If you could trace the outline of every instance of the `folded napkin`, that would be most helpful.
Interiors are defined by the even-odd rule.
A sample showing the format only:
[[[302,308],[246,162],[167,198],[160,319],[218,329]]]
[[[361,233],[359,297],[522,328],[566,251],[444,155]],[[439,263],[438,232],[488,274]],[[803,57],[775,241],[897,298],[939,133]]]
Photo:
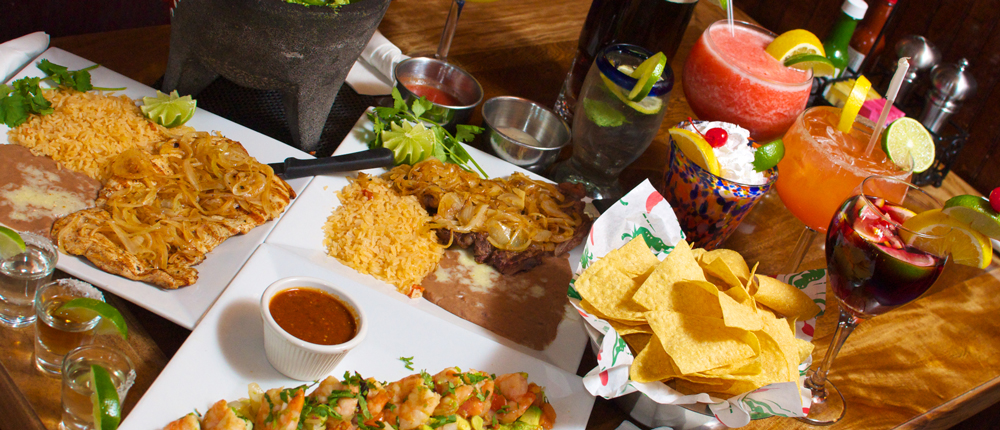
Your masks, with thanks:
[[[402,54],[401,50],[376,30],[371,39],[348,74],[346,81],[357,93],[364,95],[383,95],[390,94],[395,82],[393,78],[393,69],[395,65],[410,57]]]
[[[6,42],[0,45],[0,82],[5,82],[12,77],[35,58],[48,48],[49,42],[49,36],[46,32],[39,31]]]

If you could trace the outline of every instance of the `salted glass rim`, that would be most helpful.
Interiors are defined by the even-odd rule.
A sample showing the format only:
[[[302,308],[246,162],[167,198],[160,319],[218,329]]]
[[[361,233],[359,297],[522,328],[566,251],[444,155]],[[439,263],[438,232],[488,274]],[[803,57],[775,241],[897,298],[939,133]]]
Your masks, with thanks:
[[[734,63],[734,59],[727,54],[719,50],[711,35],[712,29],[720,25],[728,25],[728,20],[719,20],[709,25],[703,33],[702,37],[704,38],[709,49],[713,55],[717,55],[724,60],[727,65],[735,66],[734,68],[754,79],[771,84],[787,87],[800,87],[811,83],[814,77],[813,73],[811,69],[807,71],[807,79],[799,82],[790,83],[778,81],[761,76],[746,68],[738,65]],[[773,41],[778,35],[764,28],[745,21],[733,21],[734,25],[746,28],[750,30],[770,36]]]

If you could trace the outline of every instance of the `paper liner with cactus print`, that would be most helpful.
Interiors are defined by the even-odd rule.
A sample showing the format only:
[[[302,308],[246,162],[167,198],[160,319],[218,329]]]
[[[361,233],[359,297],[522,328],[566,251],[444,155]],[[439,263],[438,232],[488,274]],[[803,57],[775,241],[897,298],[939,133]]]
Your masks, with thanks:
[[[598,365],[584,377],[584,385],[591,394],[609,399],[640,391],[657,403],[675,405],[708,404],[710,409],[721,422],[730,427],[741,427],[756,419],[774,416],[804,416],[808,408],[808,392],[799,390],[797,384],[789,382],[772,384],[728,399],[713,398],[707,394],[685,395],[674,390],[662,383],[638,383],[629,379],[629,369],[634,357],[625,342],[606,321],[589,314],[580,307],[580,296],[571,285],[569,289],[570,301],[585,321],[588,334],[599,347],[597,354]],[[594,261],[604,257],[607,253],[624,245],[636,235],[642,235],[661,261],[684,236],[670,206],[647,180],[617,202],[596,220],[586,242],[581,260],[575,272],[577,276]],[[777,278],[800,288],[825,310],[825,270],[821,269],[790,275],[782,275]],[[796,322],[796,337],[811,341],[815,320]],[[808,362],[800,365],[800,377],[808,367]]]

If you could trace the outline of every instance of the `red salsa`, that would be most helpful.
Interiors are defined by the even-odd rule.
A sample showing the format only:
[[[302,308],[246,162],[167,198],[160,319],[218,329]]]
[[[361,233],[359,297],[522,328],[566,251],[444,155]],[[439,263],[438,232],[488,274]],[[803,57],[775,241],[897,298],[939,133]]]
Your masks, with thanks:
[[[421,82],[408,81],[403,83],[406,88],[418,97],[421,96],[434,103],[446,106],[461,106],[463,105],[457,97],[437,87]]]
[[[279,326],[291,335],[310,343],[322,345],[335,345],[347,342],[357,334],[357,318],[350,307],[334,296],[321,290],[310,288],[290,288],[274,295],[270,301],[268,307],[271,315]]]

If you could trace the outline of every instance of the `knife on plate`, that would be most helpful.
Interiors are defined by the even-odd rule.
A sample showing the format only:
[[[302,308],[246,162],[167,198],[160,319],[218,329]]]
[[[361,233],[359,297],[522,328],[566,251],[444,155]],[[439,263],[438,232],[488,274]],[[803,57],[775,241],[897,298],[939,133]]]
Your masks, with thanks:
[[[275,173],[286,179],[290,179],[340,172],[353,171],[381,167],[389,167],[393,165],[394,153],[385,147],[337,156],[305,160],[293,158],[288,158],[281,162],[268,164]]]

